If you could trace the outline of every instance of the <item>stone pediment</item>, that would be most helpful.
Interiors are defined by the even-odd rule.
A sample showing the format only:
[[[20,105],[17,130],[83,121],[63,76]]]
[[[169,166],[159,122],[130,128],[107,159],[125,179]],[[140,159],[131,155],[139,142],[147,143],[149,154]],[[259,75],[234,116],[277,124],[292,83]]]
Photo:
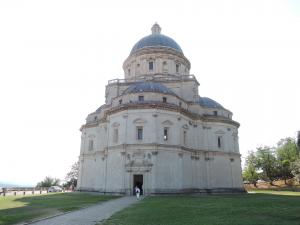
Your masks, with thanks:
[[[187,129],[188,129],[188,125],[186,124],[185,123],[182,127],[182,128]]]
[[[224,134],[226,133],[222,130],[219,130],[214,133],[216,134]]]
[[[136,124],[144,124],[148,122],[146,120],[141,118],[138,118],[134,120],[133,123]]]
[[[168,126],[172,126],[174,124],[169,120],[164,120],[166,121],[162,122],[162,124]]]
[[[112,125],[112,127],[119,127],[121,125],[117,122],[114,122]]]

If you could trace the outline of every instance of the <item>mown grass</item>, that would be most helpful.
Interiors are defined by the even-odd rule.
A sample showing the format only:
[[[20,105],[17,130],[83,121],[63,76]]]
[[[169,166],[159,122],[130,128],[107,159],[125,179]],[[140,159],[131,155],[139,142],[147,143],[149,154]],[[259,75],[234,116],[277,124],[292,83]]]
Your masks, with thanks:
[[[138,203],[114,215],[109,219],[100,225],[190,225],[300,225],[300,192],[271,192],[265,191],[263,192],[250,194],[228,195],[187,196],[175,197],[168,196],[164,197],[149,197]]]
[[[116,197],[114,196],[98,195],[83,193],[55,193],[53,194],[42,195],[36,196],[12,196],[0,197],[0,225],[6,225],[13,224],[19,222],[23,222],[38,218],[56,214],[62,212],[72,211],[86,206],[100,202],[109,200]]]

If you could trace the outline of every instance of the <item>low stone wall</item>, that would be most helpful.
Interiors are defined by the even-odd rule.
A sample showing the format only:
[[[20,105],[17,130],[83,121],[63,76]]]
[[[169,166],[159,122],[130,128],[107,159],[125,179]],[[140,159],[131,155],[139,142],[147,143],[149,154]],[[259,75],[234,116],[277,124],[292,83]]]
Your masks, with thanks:
[[[28,188],[24,189],[18,188],[7,188],[2,192],[1,191],[0,196],[21,196],[21,195],[25,196],[46,194],[48,193],[48,189],[40,189]],[[63,192],[72,192],[68,190],[67,190],[63,190]]]
[[[49,192],[46,190],[31,190],[33,191],[25,190],[11,191],[7,190],[9,191],[6,191],[2,193],[1,192],[1,196],[14,196],[19,195],[17,196],[22,195],[34,195],[45,194]]]

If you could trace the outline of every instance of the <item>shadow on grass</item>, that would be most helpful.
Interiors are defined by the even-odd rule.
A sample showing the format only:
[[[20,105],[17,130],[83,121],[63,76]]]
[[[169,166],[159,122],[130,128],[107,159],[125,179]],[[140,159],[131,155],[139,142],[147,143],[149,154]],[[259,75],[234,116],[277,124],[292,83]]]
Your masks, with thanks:
[[[29,221],[33,219],[39,218],[64,212],[72,211],[93,204],[115,198],[114,196],[96,195],[85,194],[77,193],[59,193],[55,194],[50,194],[37,196],[17,197],[5,197],[5,199],[2,199],[2,204],[10,205],[11,208],[0,210],[0,225],[6,225],[13,224],[19,222]]]

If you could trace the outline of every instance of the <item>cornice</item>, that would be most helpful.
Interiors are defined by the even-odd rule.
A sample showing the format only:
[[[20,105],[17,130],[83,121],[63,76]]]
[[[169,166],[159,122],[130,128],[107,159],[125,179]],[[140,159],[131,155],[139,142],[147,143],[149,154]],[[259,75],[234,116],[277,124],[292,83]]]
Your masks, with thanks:
[[[217,155],[221,155],[236,156],[241,157],[240,153],[233,152],[215,151],[217,150],[200,149],[190,148],[185,146],[179,145],[160,144],[152,143],[140,143],[136,144],[123,144],[115,145],[107,147],[102,150],[98,150],[93,152],[81,154],[81,157],[88,156],[94,156],[98,154],[102,155],[106,155],[110,150],[117,150],[121,149],[126,151],[127,150],[137,150],[135,149],[146,150],[140,148],[152,148],[148,150],[154,150],[158,152],[158,154],[161,149],[160,148],[168,149],[168,151],[176,150],[177,151],[184,152],[188,152],[197,155],[201,154],[206,155],[216,154]]]
[[[158,109],[176,112],[184,115],[188,117],[193,120],[200,120],[204,122],[217,122],[229,124],[237,127],[237,129],[240,125],[239,123],[235,121],[225,117],[208,115],[203,116],[188,111],[178,106],[166,103],[162,103],[159,102],[155,103],[141,103],[143,104],[137,103],[130,103],[115,107],[114,107],[106,112],[107,115],[111,115],[119,112],[127,110],[146,109]]]
[[[102,119],[89,123],[87,123],[81,126],[80,131],[81,131],[85,128],[90,128],[99,126],[99,124],[108,122],[107,121],[107,116],[108,116],[124,111],[142,109],[140,110],[147,109],[157,109],[175,112],[183,115],[195,121],[199,120],[203,122],[207,122],[222,123],[229,124],[239,128],[240,124],[237,122],[228,118],[219,116],[207,115],[200,115],[188,111],[179,106],[167,103],[159,102],[144,102],[142,103],[129,103],[114,107],[106,111],[104,116]]]

